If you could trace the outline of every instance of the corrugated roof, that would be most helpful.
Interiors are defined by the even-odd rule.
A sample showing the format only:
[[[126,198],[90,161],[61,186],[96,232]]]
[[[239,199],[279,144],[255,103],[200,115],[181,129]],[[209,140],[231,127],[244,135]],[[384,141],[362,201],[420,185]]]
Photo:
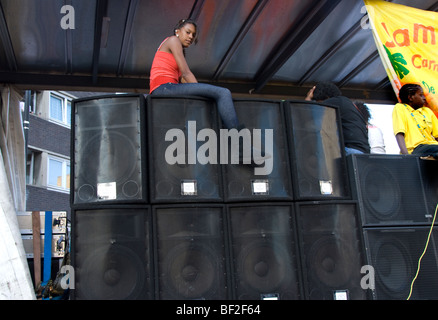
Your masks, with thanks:
[[[391,100],[395,97],[377,52],[370,29],[360,27],[366,14],[363,0],[220,0],[0,0],[0,83],[13,83],[31,88],[100,91],[125,91],[148,92],[150,68],[155,51],[164,38],[172,34],[174,26],[179,19],[190,17],[197,20],[199,28],[199,43],[187,49],[187,60],[193,72],[200,81],[229,87],[235,94],[257,94],[283,96],[303,96],[314,83],[321,80],[333,80],[349,97],[367,100]],[[434,0],[392,1],[392,2],[434,11],[438,9],[438,2]]]

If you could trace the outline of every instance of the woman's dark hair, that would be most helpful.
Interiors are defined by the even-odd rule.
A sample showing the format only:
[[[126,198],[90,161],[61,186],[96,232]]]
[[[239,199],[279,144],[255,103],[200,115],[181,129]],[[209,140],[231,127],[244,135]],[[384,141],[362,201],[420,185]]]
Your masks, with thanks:
[[[341,96],[342,94],[341,90],[332,82],[328,81],[325,81],[317,83],[315,89],[313,93],[313,99],[317,101],[325,100],[332,97]]]
[[[196,31],[196,35],[194,40],[194,44],[196,44],[198,40],[198,29],[197,24],[194,20],[190,19],[183,19],[179,21],[174,28],[174,35],[176,35],[176,30],[180,29],[186,25],[187,24],[191,24],[195,26]]]
[[[364,120],[367,124],[369,122],[371,118],[371,114],[368,107],[367,106],[363,101],[353,101],[354,105],[356,106]]]
[[[403,85],[399,92],[399,97],[401,102],[404,103],[408,104],[410,103],[409,98],[409,96],[415,95],[415,94],[418,90],[422,90],[422,88],[420,85],[416,84],[406,84],[404,85]]]

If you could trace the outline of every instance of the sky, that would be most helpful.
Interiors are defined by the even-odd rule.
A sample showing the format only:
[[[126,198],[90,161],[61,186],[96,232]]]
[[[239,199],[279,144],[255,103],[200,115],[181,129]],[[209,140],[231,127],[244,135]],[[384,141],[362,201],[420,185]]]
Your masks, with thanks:
[[[394,105],[371,104],[367,104],[372,116],[370,123],[380,128],[383,132],[386,149],[386,154],[399,154],[400,150],[398,146],[393,132],[392,121],[392,112]]]

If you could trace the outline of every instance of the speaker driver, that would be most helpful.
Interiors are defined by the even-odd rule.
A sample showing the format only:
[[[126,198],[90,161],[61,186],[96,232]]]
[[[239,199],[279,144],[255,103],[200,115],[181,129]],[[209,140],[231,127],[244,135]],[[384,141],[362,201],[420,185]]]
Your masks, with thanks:
[[[134,172],[137,166],[138,150],[127,136],[116,131],[108,131],[97,134],[91,138],[81,151],[80,155],[82,163],[86,163],[79,174],[83,180],[91,184],[103,182],[113,182],[120,183],[125,181],[126,177],[130,177]]]
[[[412,262],[410,258],[410,254],[405,246],[400,241],[395,238],[386,238],[385,241],[377,242],[373,251],[375,254],[372,260],[375,270],[377,279],[378,287],[393,298],[406,298],[414,271]]]
[[[348,261],[354,261],[355,255],[348,246],[345,246],[331,238],[327,237],[328,238],[322,238],[315,242],[311,249],[308,257],[311,261],[309,263],[309,269],[316,281],[333,288],[345,287],[352,278],[352,267]]]
[[[364,168],[362,175],[361,186],[367,196],[364,201],[365,205],[369,211],[376,219],[386,221],[390,220],[400,212],[399,206],[402,203],[400,198],[402,194],[398,185],[393,182],[397,180],[390,171],[383,167],[379,167],[372,165]]]
[[[139,298],[143,290],[145,275],[144,265],[136,253],[124,245],[113,244],[108,247],[102,247],[95,250],[92,255],[90,254],[84,262],[83,269],[81,267],[79,276],[84,277],[81,281],[81,293],[86,299],[119,300],[127,300]]]
[[[291,282],[292,275],[287,272],[290,268],[292,262],[288,259],[289,255],[287,251],[283,246],[279,245],[272,241],[258,241],[253,243],[252,243],[242,250],[239,260],[239,265],[238,267],[239,273],[243,279],[243,284],[258,292],[278,292],[281,286],[287,286],[287,284]]]
[[[215,270],[219,267],[215,257],[211,254],[209,248],[196,244],[183,243],[170,251],[164,262],[164,269],[166,273],[162,277],[166,291],[172,295],[176,299],[207,299],[211,297],[215,290],[215,285],[217,282]]]

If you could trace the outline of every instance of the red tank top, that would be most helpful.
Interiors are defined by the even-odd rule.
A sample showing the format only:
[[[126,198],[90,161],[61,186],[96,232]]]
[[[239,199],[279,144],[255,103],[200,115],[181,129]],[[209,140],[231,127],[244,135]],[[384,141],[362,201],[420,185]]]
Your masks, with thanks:
[[[160,49],[163,44],[168,38],[166,38],[161,44],[156,53],[152,65],[150,75],[150,94],[157,88],[161,85],[167,83],[173,83],[178,84],[181,74],[173,54],[166,52],[160,51]]]

